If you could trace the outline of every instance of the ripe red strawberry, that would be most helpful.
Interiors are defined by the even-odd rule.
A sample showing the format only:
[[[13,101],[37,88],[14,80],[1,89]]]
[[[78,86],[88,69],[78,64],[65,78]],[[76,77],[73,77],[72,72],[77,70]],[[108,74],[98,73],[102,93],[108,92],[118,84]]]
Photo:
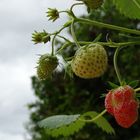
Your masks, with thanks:
[[[112,91],[108,91],[110,92],[106,95],[105,102],[105,107],[110,114],[113,115],[114,115],[114,110],[112,100],[112,94],[113,96]]]
[[[115,108],[114,111],[114,115],[116,120],[119,125],[125,128],[128,128],[136,122],[138,118],[138,102],[136,100],[132,99],[129,101],[127,101],[122,104],[119,108]]]
[[[127,85],[126,86],[122,86],[116,89],[109,91],[110,92],[106,95],[105,102],[105,106],[107,110],[110,114],[114,116],[118,124],[123,127],[126,128],[130,127],[132,124],[136,122],[138,115],[138,108],[139,104],[138,103],[135,99],[135,94],[134,89]]]

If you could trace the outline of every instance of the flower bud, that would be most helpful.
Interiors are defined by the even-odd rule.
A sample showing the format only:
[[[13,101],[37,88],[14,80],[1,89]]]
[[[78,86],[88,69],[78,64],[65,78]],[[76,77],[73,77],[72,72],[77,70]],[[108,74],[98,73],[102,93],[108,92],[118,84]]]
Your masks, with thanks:
[[[48,8],[47,14],[47,18],[48,16],[50,21],[51,19],[53,22],[57,19],[59,18],[59,13],[57,9],[54,9]]]
[[[35,31],[32,35],[32,40],[35,44],[40,43],[48,43],[46,42],[50,41],[50,36],[46,31],[40,32]]]

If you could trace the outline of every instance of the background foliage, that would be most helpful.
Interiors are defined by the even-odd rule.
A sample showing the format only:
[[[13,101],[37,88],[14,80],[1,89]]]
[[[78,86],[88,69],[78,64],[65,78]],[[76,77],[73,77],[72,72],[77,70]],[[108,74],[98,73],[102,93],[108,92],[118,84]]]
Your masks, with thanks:
[[[30,122],[27,127],[28,130],[33,140],[87,140],[97,139],[98,140],[120,140],[124,139],[131,140],[140,140],[140,135],[139,131],[140,127],[140,121],[139,121],[129,129],[124,129],[117,125],[113,117],[108,114],[104,115],[109,121],[116,131],[116,135],[108,135],[104,132],[99,129],[96,125],[86,125],[81,131],[70,137],[64,137],[53,138],[48,135],[44,129],[40,128],[37,124],[40,120],[52,115],[63,114],[75,114],[82,113],[93,110],[99,112],[104,109],[104,99],[100,94],[107,93],[106,89],[110,89],[107,81],[118,83],[116,77],[114,69],[112,60],[115,49],[106,47],[108,54],[109,60],[109,64],[107,72],[102,77],[94,79],[89,80],[85,80],[77,77],[76,76],[72,79],[67,76],[64,80],[64,69],[60,72],[56,72],[53,78],[45,81],[39,81],[36,76],[32,76],[32,86],[34,93],[36,97],[36,101],[28,105],[30,112]],[[140,50],[139,46],[131,46],[123,49],[119,56],[119,67],[123,78],[127,81],[135,80],[139,80],[140,74]],[[93,11],[86,17],[83,14],[83,17],[96,20],[105,22],[130,28],[137,28],[139,21],[130,19],[125,17],[115,10],[115,6],[111,4],[110,0],[108,0],[103,7],[95,11]],[[82,24],[76,24],[75,30],[78,40],[92,41],[100,33],[102,33],[101,41],[106,41],[107,37],[116,42],[125,41],[129,41],[132,39],[121,35],[117,32],[86,25]],[[69,56],[73,55],[75,50],[74,46],[67,49],[63,52],[63,56]],[[57,46],[63,45],[59,40]]]

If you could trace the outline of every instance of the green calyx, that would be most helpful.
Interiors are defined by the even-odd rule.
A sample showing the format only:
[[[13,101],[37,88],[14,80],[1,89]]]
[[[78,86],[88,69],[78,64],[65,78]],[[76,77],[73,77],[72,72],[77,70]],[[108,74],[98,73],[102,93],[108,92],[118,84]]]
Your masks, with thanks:
[[[50,41],[50,36],[46,31],[40,32],[35,31],[32,35],[32,40],[35,44],[42,43],[48,43],[46,42]]]
[[[48,8],[47,14],[47,18],[48,16],[50,21],[51,19],[53,22],[59,18],[59,13],[57,9]]]

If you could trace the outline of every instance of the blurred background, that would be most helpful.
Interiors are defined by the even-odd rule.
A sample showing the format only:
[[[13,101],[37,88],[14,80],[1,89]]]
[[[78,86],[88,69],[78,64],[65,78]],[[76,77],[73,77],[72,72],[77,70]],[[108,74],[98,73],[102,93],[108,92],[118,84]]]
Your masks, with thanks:
[[[64,71],[56,73],[54,78],[41,82],[36,78],[36,62],[38,58],[38,54],[43,54],[50,51],[51,47],[49,43],[46,45],[42,44],[38,45],[34,45],[32,41],[31,34],[35,31],[43,31],[44,28],[47,32],[52,32],[56,30],[68,20],[67,15],[62,15],[60,19],[53,23],[49,21],[46,16],[46,12],[49,7],[61,10],[67,9],[75,1],[71,0],[57,0],[53,1],[47,0],[0,0],[0,15],[1,19],[0,28],[0,84],[1,89],[0,100],[0,140],[53,140],[55,139],[47,135],[45,131],[41,129],[37,126],[37,122],[53,114],[65,114],[82,113],[88,111],[95,110],[100,112],[104,107],[104,98],[100,98],[100,93],[107,93],[106,89],[110,88],[106,81],[117,82],[113,66],[112,59],[115,50],[107,48],[109,59],[109,67],[107,72],[103,77],[90,80],[84,80],[74,76],[74,79],[68,78],[64,79]],[[106,116],[116,131],[116,136],[107,135],[95,126],[87,126],[79,133],[71,137],[64,139],[65,140],[89,140],[93,139],[102,140],[119,140],[123,139],[132,140],[140,140],[140,136],[139,132],[140,126],[140,120],[130,129],[124,129],[118,126],[112,117],[106,114]],[[88,18],[131,28],[137,28],[139,24],[139,20],[131,20],[121,15],[115,9],[114,5],[108,0],[103,7],[96,11],[93,11],[88,15],[85,5],[80,8],[75,8],[76,15]],[[137,46],[132,46],[122,51],[119,59],[120,63],[119,64],[123,78],[128,81],[140,79],[140,48]],[[76,24],[75,29],[78,40],[92,41],[99,33],[103,34],[101,41],[106,41],[106,36],[108,33],[113,41],[129,41],[129,38],[119,36],[117,32],[90,27],[89,26]],[[75,49],[74,48],[63,51],[63,56],[67,57],[73,55]],[[60,46],[64,43],[59,39],[56,46]],[[70,37],[69,30],[63,33]],[[63,140],[63,137],[55,138],[58,139]]]

